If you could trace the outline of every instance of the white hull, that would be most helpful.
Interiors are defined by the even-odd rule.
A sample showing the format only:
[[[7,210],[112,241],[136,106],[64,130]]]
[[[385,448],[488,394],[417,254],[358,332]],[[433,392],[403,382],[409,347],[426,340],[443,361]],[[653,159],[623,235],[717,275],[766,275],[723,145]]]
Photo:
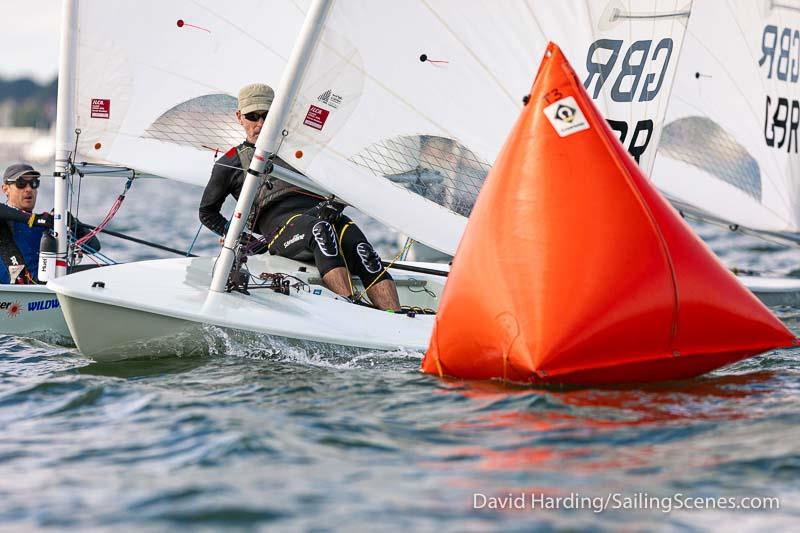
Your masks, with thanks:
[[[780,278],[740,276],[737,278],[760,299],[764,303],[769,306],[779,306],[783,305],[800,307],[800,279],[794,278]]]
[[[42,285],[0,285],[0,334],[9,335],[21,335],[25,336],[42,334],[53,334],[64,337],[69,336],[69,331],[55,293],[51,290]]]
[[[113,360],[131,357],[171,355],[203,349],[202,335],[197,334],[204,325],[317,343],[383,350],[406,349],[424,351],[427,347],[434,316],[419,314],[413,317],[379,311],[350,303],[313,282],[319,277],[315,268],[276,256],[256,256],[249,259],[250,272],[256,276],[262,272],[288,273],[311,283],[307,290],[292,290],[289,296],[266,289],[251,289],[249,294],[208,292],[214,258],[170,259],[118,265],[70,275],[50,282],[47,286],[57,293],[75,343],[83,353],[98,360]],[[403,304],[431,308],[437,307],[443,284],[442,277],[393,271]]]
[[[307,342],[382,350],[406,349],[423,351],[427,348],[434,316],[421,314],[412,318],[378,311],[346,302],[319,285],[312,284],[308,291],[294,291],[288,296],[265,289],[250,289],[250,296],[238,293],[208,293],[213,258],[188,258],[140,262],[77,273],[50,282],[47,287],[0,287],[26,306],[28,302],[44,301],[55,291],[61,304],[60,308],[28,314],[31,318],[25,323],[20,316],[13,320],[0,311],[0,325],[7,326],[3,333],[24,334],[42,330],[70,333],[81,352],[98,360],[115,360],[135,357],[186,354],[209,349],[203,331],[205,325]],[[403,304],[436,309],[445,278],[393,271]],[[741,281],[768,305],[800,305],[800,279],[741,277]],[[312,267],[276,256],[250,257],[250,270],[255,275],[264,272],[289,273],[312,283],[319,273]],[[101,281],[105,287],[91,287]],[[16,294],[28,293],[25,300]],[[298,271],[302,265],[308,272]]]

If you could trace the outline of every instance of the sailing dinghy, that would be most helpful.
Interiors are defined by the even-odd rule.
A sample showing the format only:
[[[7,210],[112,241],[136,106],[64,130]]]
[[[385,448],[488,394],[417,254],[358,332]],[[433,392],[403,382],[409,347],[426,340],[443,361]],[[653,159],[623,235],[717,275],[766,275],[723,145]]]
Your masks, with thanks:
[[[706,0],[694,6],[687,33],[652,177],[659,190],[684,214],[755,236],[792,245],[800,244],[800,103],[800,2],[740,2],[725,0]],[[800,305],[800,279],[765,276],[744,276],[739,278],[768,305]],[[787,264],[784,268],[792,270],[798,266]]]
[[[418,312],[413,316],[385,313],[348,303],[320,286],[314,267],[276,257],[254,256],[242,263],[237,239],[264,175],[281,170],[269,163],[275,153],[312,180],[301,184],[338,197],[420,242],[450,254],[454,253],[481,185],[521,107],[532,68],[550,38],[560,40],[573,56],[583,58],[581,76],[619,135],[643,167],[651,168],[689,12],[687,2],[648,0],[603,3],[531,1],[511,4],[469,2],[405,2],[401,5],[345,1],[312,1],[286,64],[246,182],[238,201],[220,258],[165,260],[114,266],[56,279],[47,285],[58,293],[71,333],[82,352],[98,359],[117,359],[135,355],[173,354],[205,324],[309,342],[379,349],[425,349],[433,323],[433,316]],[[123,155],[115,149],[158,142],[166,155],[173,144],[192,136],[190,126],[175,135],[170,128],[151,128],[147,125],[168,111],[154,101],[146,116],[137,116],[104,156],[113,162]],[[393,270],[403,306],[437,309],[443,277]],[[162,47],[166,57],[194,57],[199,45],[210,51],[219,21],[208,20],[204,31]],[[260,49],[255,49],[246,69],[253,81],[277,80],[261,68]],[[274,285],[276,273],[291,287],[287,294]],[[171,168],[183,175],[181,154],[177,152]],[[138,153],[133,154],[141,166],[159,164]],[[264,38],[288,41],[285,35],[264,31]],[[211,161],[203,172],[193,174],[195,180],[209,176]],[[165,81],[178,83],[167,70],[161,72]],[[252,279],[247,289],[232,281]],[[210,2],[201,11],[215,12]]]
[[[687,379],[771,349],[798,346],[797,338],[727,270],[649,182],[612,133],[559,48],[551,43],[534,82],[529,99],[483,187],[453,263],[422,370],[443,376],[542,383],[598,384]]]
[[[204,185],[217,155],[241,141],[240,128],[234,117],[237,88],[253,80],[240,51],[248,48],[259,56],[259,68],[265,79],[279,79],[290,53],[292,40],[301,27],[305,9],[288,2],[238,2],[235,9],[221,9],[213,2],[143,0],[138,2],[95,0],[64,0],[62,7],[59,76],[56,129],[55,194],[56,234],[66,235],[65,216],[71,192],[77,189],[73,165],[89,176],[90,172],[80,163],[100,161],[135,170],[137,174],[151,174],[197,185]],[[55,333],[59,338],[71,335],[54,291],[43,285],[0,285],[0,334],[35,336]],[[257,33],[244,32],[229,16],[232,11],[250,13],[255,20],[281,19],[281,24],[270,32],[279,38],[267,45]],[[59,276],[66,275],[65,263],[72,262],[66,240],[59,238]],[[108,178],[110,167],[98,166],[93,169]],[[142,39],[143,28],[152,38]]]

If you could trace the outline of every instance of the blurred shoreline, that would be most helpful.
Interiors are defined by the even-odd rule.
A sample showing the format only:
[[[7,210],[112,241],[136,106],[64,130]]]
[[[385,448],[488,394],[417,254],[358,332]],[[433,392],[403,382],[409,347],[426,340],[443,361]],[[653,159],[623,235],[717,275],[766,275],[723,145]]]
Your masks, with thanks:
[[[26,162],[32,164],[43,164],[53,160],[55,149],[55,131],[51,129],[42,129],[30,127],[2,127],[0,131],[0,160]]]

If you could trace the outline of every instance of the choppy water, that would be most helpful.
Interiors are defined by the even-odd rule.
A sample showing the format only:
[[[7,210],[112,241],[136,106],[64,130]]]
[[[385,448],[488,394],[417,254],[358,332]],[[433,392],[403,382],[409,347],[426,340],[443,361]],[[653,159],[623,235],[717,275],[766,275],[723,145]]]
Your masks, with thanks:
[[[561,390],[517,388],[495,384],[446,381],[418,373],[421,353],[371,353],[313,349],[228,334],[209,328],[209,355],[100,365],[65,347],[36,340],[0,337],[0,528],[212,530],[216,529],[471,531],[553,529],[680,529],[789,530],[797,527],[800,507],[800,350],[771,353],[695,380],[642,387]],[[194,237],[200,189],[150,180],[136,185],[112,228],[185,249]],[[700,232],[731,265],[762,270],[793,270],[800,262],[800,254],[704,226]],[[122,184],[104,182],[82,200],[81,219],[97,222]],[[104,251],[120,261],[150,256],[150,252],[106,236]],[[779,498],[779,510],[680,509],[676,507],[745,504],[775,507],[774,500],[746,500],[742,498]],[[800,333],[800,309],[774,309],[795,333]],[[216,248],[214,236],[203,232],[195,251],[210,253]],[[521,509],[489,509],[509,497]],[[540,509],[561,496],[561,509]],[[599,504],[608,499],[608,508],[600,513]]]

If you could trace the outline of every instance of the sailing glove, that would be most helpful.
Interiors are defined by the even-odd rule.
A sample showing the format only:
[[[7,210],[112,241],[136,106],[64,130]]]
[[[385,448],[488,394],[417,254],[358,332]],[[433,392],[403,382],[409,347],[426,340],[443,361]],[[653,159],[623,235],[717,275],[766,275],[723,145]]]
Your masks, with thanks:
[[[32,214],[28,221],[28,227],[43,227],[49,229],[53,229],[54,225],[54,216],[50,213],[45,212],[37,214]]]
[[[246,230],[242,232],[239,242],[241,245],[246,247],[253,243],[257,238],[250,232]]]
[[[315,217],[335,225],[338,221],[346,205],[342,203],[332,200],[327,200],[322,202],[321,202],[316,206],[307,211],[305,214]]]

